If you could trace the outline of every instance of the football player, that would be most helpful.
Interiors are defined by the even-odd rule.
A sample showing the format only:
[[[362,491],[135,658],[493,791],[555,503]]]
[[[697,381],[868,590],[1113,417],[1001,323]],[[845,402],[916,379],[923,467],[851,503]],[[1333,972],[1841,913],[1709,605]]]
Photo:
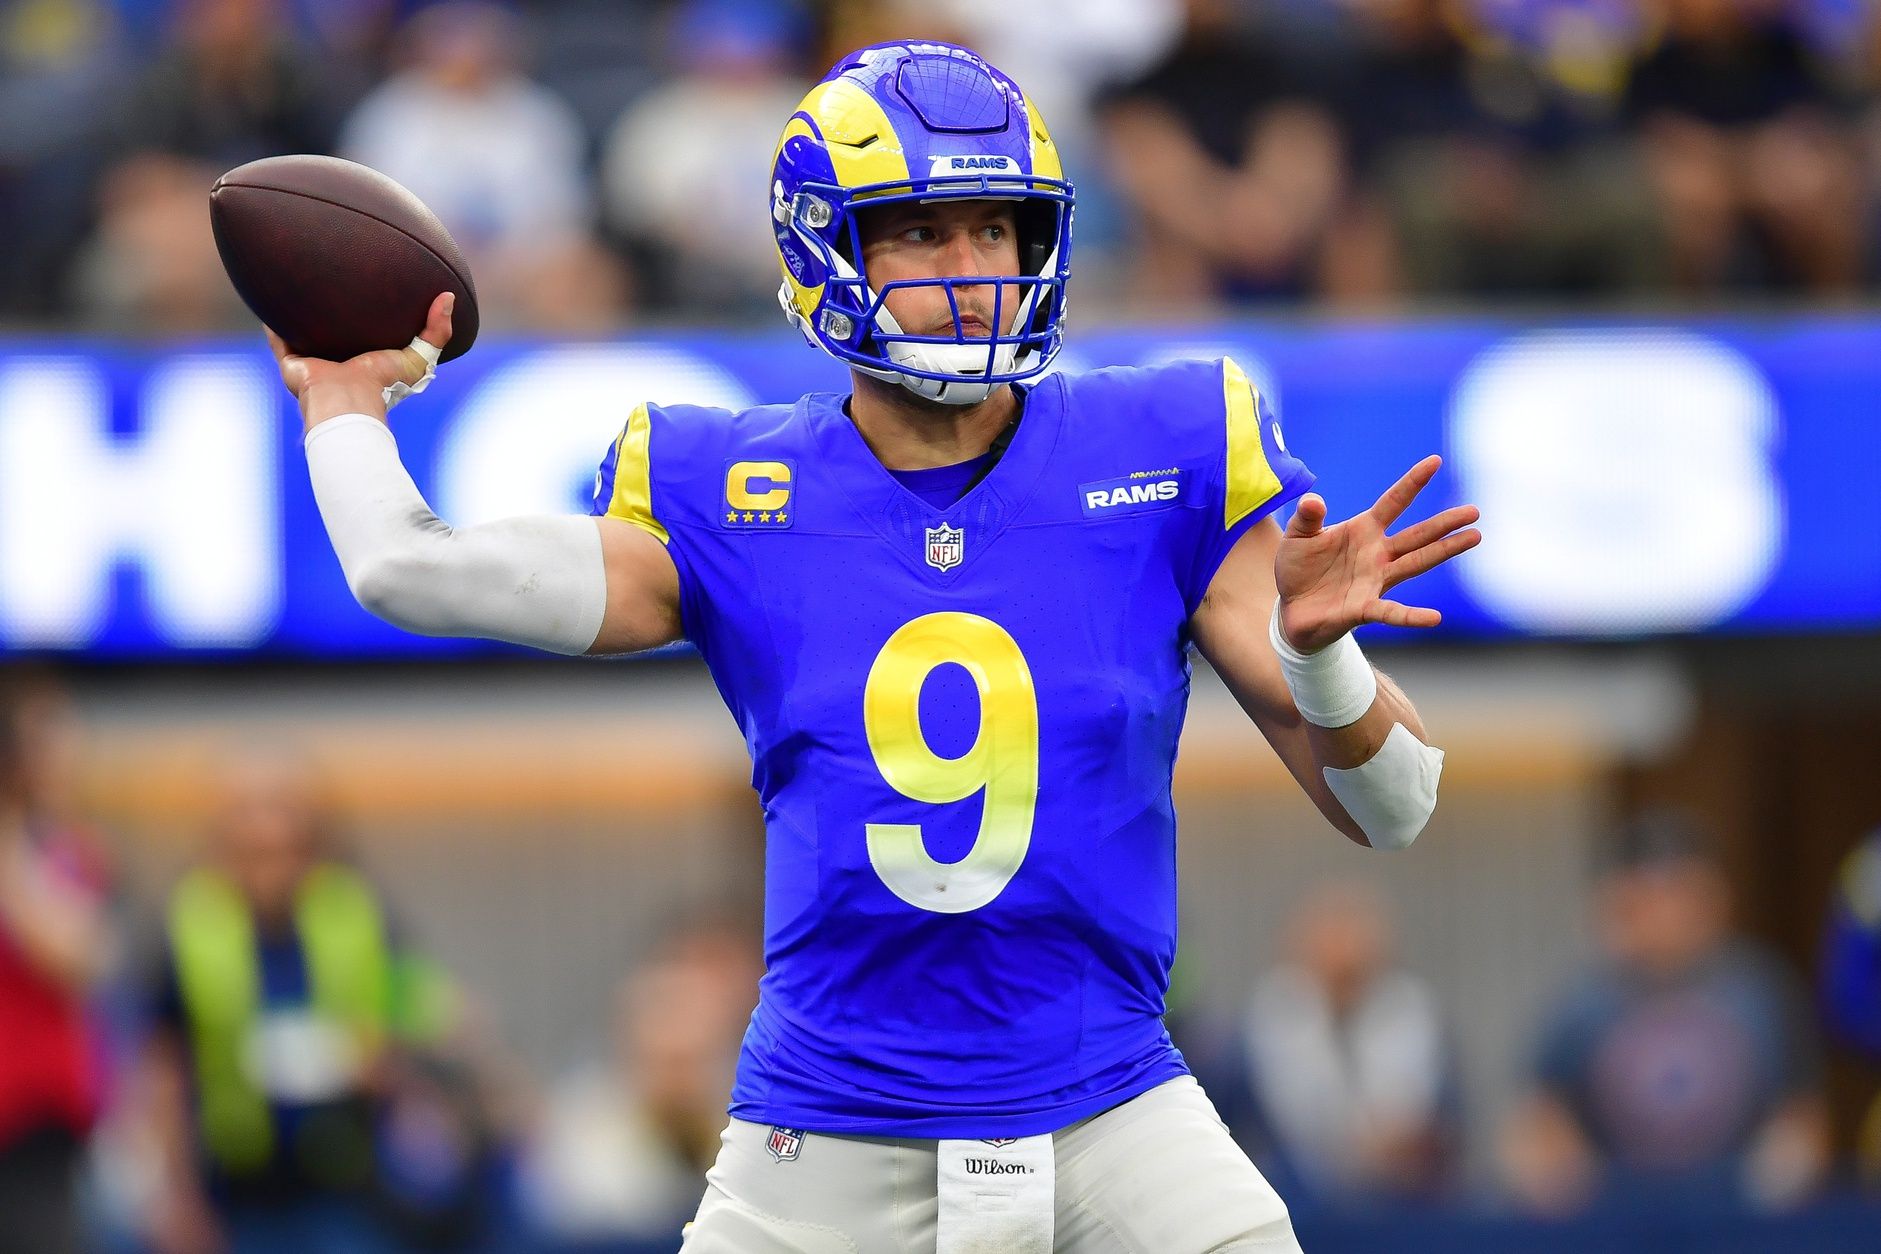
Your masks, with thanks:
[[[1161,1024],[1177,929],[1172,768],[1189,689],[1189,647],[1199,648],[1333,827],[1376,848],[1408,846],[1433,811],[1441,762],[1408,698],[1366,661],[1350,632],[1366,622],[1428,628],[1439,615],[1386,598],[1387,591],[1477,543],[1470,506],[1388,532],[1438,468],[1419,462],[1367,512],[1333,526],[1261,393],[1231,360],[1048,376],[1062,342],[1075,196],[1044,123],[1014,83],[964,47],[893,43],[861,50],[838,64],[786,123],[768,193],[787,316],[813,344],[851,366],[852,390],[734,413],[678,405],[633,407],[601,468],[593,517],[539,517],[454,529],[431,513],[398,461],[385,405],[426,382],[450,330],[447,296],[414,346],[332,363],[280,354],[283,378],[300,399],[317,502],[354,594],[369,610],[413,632],[483,636],[571,654],[632,652],[684,638],[697,647],[747,740],[767,824],[766,976],[743,1046],[723,1147],[685,1246],[688,1251],[1183,1251],[1296,1248],[1285,1206],[1231,1140]]]

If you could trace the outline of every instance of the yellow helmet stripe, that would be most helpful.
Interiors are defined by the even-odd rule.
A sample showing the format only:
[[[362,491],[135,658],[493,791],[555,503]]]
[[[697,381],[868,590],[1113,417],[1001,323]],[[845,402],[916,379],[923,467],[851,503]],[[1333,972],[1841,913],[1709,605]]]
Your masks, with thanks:
[[[890,120],[878,102],[859,85],[842,77],[815,86],[798,110],[813,119],[826,144],[837,182],[846,189],[877,183],[905,182],[910,178],[905,149]]]
[[[1032,160],[1032,173],[1034,177],[1063,180],[1064,175],[1063,166],[1058,150],[1033,102],[1028,97],[1025,102],[1029,123]]]
[[[778,259],[782,278],[790,294],[791,302],[800,315],[806,319],[812,318],[823,297],[824,285],[807,287],[798,281],[779,248]],[[781,136],[773,162],[774,168],[786,142],[795,137],[815,139],[816,131],[803,116],[793,115]]]

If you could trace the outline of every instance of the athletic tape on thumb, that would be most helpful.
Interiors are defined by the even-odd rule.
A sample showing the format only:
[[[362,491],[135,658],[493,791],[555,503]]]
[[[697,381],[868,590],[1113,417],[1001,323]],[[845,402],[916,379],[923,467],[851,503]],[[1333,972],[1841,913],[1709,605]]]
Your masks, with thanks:
[[[415,337],[407,347],[418,354],[426,363],[425,373],[414,383],[408,384],[400,381],[384,388],[382,394],[388,411],[407,397],[423,392],[436,376],[436,370],[442,350],[420,337]]]

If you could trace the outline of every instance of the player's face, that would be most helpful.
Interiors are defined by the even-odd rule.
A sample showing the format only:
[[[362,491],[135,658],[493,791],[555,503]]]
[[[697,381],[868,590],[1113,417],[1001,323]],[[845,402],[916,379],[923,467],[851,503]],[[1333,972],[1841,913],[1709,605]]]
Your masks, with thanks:
[[[860,219],[864,273],[875,291],[897,281],[943,278],[1014,277],[1020,273],[1014,208],[1010,202],[986,200],[950,200],[932,204],[900,203],[864,213]],[[956,324],[947,292],[936,286],[899,288],[887,294],[887,309],[904,331],[911,334],[952,336]],[[1002,320],[1010,324],[1024,295],[1016,285],[1006,285],[1002,293],[992,282],[955,287],[962,333],[970,337],[991,337],[997,292]]]

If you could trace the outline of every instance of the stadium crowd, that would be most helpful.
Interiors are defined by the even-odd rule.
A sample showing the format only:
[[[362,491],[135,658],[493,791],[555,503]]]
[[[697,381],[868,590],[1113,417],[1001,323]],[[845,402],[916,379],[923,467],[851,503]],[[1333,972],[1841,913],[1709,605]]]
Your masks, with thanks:
[[[83,741],[74,704],[53,675],[14,664],[0,675],[0,1254],[489,1251],[625,1254],[671,1248],[717,1150],[734,1059],[760,974],[754,918],[708,911],[683,917],[654,949],[620,973],[604,1038],[568,1044],[578,1063],[561,1076],[534,1074],[501,1044],[501,1016],[404,925],[399,907],[345,843],[343,823],[306,759],[283,747],[231,746],[218,771],[208,821],[187,861],[134,891],[116,871],[122,846],[85,819],[78,801]],[[1823,1027],[1852,1055],[1874,1051],[1881,985],[1881,834],[1853,854],[1835,901],[1824,903],[1821,972],[1797,971],[1742,933],[1712,840],[1679,813],[1646,812],[1604,840],[1587,897],[1596,952],[1527,1034],[1525,1090],[1491,1120],[1498,1143],[1474,1145],[1452,1013],[1429,981],[1400,959],[1390,909],[1365,883],[1331,879],[1300,894],[1269,969],[1236,1001],[1229,989],[1201,997],[1179,962],[1169,1025],[1232,1132],[1286,1196],[1299,1223],[1483,1214],[1634,1222],[1781,1214],[1881,1182],[1881,1140],[1841,1163],[1832,1156],[1823,1067]]]
[[[759,208],[776,132],[797,97],[839,51],[892,35],[929,34],[975,45],[1029,86],[1052,125],[1080,187],[1078,300],[1086,310],[1136,313],[1270,305],[1360,308],[1492,298],[1610,302],[1856,300],[1875,283],[1881,156],[1881,21],[1867,0],[1027,0],[517,0],[9,0],[0,6],[0,222],[12,249],[0,282],[0,316],[135,333],[236,329],[246,324],[218,269],[203,210],[205,189],[223,169],[281,151],[336,152],[384,169],[432,204],[474,260],[487,317],[547,332],[606,332],[640,319],[744,322],[770,317],[776,267]]]

